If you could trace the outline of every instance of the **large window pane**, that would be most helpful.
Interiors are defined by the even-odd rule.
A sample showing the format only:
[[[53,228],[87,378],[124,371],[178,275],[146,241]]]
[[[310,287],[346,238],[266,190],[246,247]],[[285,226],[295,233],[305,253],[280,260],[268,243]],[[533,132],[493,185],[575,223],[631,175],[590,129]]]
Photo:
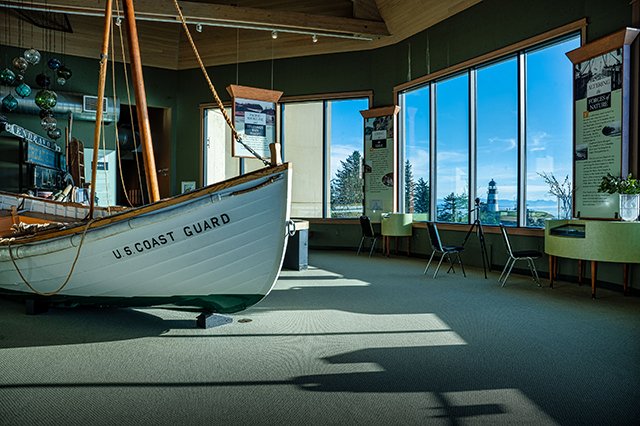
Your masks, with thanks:
[[[436,83],[436,161],[437,221],[465,223],[468,221],[468,172],[469,150],[469,103],[468,74],[465,74]]]
[[[323,217],[323,167],[322,163],[323,153],[323,101],[282,104],[283,122],[283,134],[284,156],[285,161],[292,163],[293,167],[291,213],[292,217],[317,218]]]
[[[404,155],[403,180],[404,208],[405,212],[414,214],[414,220],[429,220],[429,202],[430,198],[429,175],[430,117],[430,89],[428,85],[417,89],[406,92],[400,96],[401,113],[401,140],[404,145]]]
[[[572,163],[572,66],[565,53],[580,46],[578,36],[526,54],[526,192],[526,226],[543,227],[545,218],[567,218],[571,216]]]
[[[517,226],[518,164],[518,72],[517,61],[515,57],[481,68],[477,70],[476,109],[476,155],[477,159],[476,170],[476,195],[480,200],[480,218],[483,224],[497,225],[501,223],[511,226]]]
[[[363,157],[364,129],[364,122],[360,111],[368,109],[368,99],[359,99],[326,101],[326,141],[329,154],[330,186],[330,207],[328,211],[329,217],[337,218],[358,217],[363,213],[363,183],[361,166]]]

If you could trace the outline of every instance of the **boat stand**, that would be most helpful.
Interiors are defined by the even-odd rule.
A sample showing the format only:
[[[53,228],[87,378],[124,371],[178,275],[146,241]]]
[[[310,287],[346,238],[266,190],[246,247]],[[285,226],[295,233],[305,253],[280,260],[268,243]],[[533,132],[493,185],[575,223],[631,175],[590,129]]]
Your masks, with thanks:
[[[196,319],[196,324],[198,328],[206,329],[215,327],[227,324],[232,322],[232,318],[212,313],[201,313]]]

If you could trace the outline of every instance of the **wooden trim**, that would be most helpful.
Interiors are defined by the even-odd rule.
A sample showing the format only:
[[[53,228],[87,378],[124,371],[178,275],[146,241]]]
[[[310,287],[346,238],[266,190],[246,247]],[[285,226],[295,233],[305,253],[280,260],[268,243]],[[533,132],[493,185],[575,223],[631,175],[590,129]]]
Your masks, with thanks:
[[[463,70],[519,51],[551,39],[580,30],[584,36],[584,32],[587,25],[587,19],[583,18],[579,20],[565,25],[538,35],[502,48],[443,69],[404,83],[394,86],[394,99],[398,97],[399,93],[405,90]]]
[[[311,224],[332,225],[359,225],[358,219],[342,219],[320,218],[301,218],[301,220],[307,221]],[[509,235],[540,237],[544,237],[544,229],[517,227],[509,227],[508,229]],[[440,230],[467,232],[471,224],[466,224],[437,223]],[[483,230],[485,234],[495,234],[497,235],[501,233],[499,226],[483,225]],[[425,222],[412,222],[412,229],[426,229],[427,227]]]
[[[631,44],[640,32],[639,29],[627,27],[609,35],[598,39],[585,45],[566,53],[566,56],[571,60],[573,64],[578,64],[597,56],[614,50],[622,46]]]
[[[261,29],[286,30],[296,30],[312,33],[357,36],[368,39],[378,38],[391,35],[384,20],[373,20],[284,11],[268,10],[256,8],[207,3],[181,2],[181,10],[186,20],[190,23],[197,22],[203,25],[220,26],[234,26]],[[61,0],[43,1],[30,1],[28,6],[36,10],[45,11],[60,11],[83,15],[96,16],[102,16],[105,11],[99,7],[99,2],[82,0]],[[146,20],[172,22],[177,21],[178,17],[173,2],[139,1],[137,5],[137,20]],[[22,1],[7,0],[6,4],[27,7]]]
[[[396,105],[389,106],[381,107],[360,111],[361,115],[365,118],[369,118],[385,116],[394,116],[399,113],[400,107]]]
[[[277,104],[282,96],[284,92],[252,87],[230,84],[226,89],[232,98],[239,98],[269,102]]]
[[[303,102],[312,101],[319,101],[334,100],[358,98],[364,97],[369,98],[369,103],[372,104],[373,100],[373,90],[366,90],[364,91],[342,92],[332,92],[321,94],[298,95],[290,96],[282,96],[281,103]]]

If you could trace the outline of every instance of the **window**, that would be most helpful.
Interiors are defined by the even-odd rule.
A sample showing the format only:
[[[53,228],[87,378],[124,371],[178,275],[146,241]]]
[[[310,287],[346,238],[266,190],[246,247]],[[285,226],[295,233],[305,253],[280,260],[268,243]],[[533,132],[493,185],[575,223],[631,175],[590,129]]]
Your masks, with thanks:
[[[368,109],[368,99],[351,99],[347,100],[326,101],[326,144],[329,152],[330,188],[330,207],[328,217],[340,218],[359,217],[363,214],[364,184],[361,167],[363,158],[364,124],[360,111]]]
[[[400,124],[401,138],[404,142],[404,179],[400,181],[403,185],[400,192],[403,196],[403,203],[405,212],[414,214],[414,220],[429,220],[430,188],[429,184],[430,130],[430,89],[428,85],[401,95],[400,100]]]
[[[572,182],[572,66],[565,53],[580,46],[580,35],[572,35],[526,50],[522,50],[489,63],[483,63],[444,79],[427,83],[400,93],[401,117],[401,160],[404,164],[404,211],[418,213],[416,206],[416,181],[424,175],[427,191],[434,189],[436,199],[428,203],[427,213],[440,222],[467,223],[479,217],[484,224],[497,225],[543,227],[545,219],[571,217]],[[469,199],[478,200],[478,209],[469,216]],[[430,175],[434,181],[426,180]]]
[[[284,160],[293,163],[292,184],[291,211],[292,217],[317,218],[323,217],[323,114],[324,105],[322,100],[312,102],[289,103],[281,105],[282,117]]]
[[[518,184],[518,78],[517,58],[511,57],[506,60],[477,69],[476,78],[476,196],[479,201],[479,218],[483,224],[517,226]]]
[[[435,113],[436,119],[436,184],[437,220],[443,222],[451,222],[466,223],[468,219],[468,201],[469,135],[469,82],[468,73],[435,83],[436,103]]]
[[[572,69],[570,61],[566,57],[564,53],[579,47],[579,38],[576,37],[526,53],[526,226],[543,227],[545,218],[570,218],[572,213],[572,166],[573,128],[572,97]],[[552,189],[557,195],[551,195]]]

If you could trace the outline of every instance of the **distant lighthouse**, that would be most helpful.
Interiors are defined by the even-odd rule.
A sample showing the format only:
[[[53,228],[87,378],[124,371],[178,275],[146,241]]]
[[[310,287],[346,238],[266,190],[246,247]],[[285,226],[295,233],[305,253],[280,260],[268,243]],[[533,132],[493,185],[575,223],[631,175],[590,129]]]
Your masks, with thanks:
[[[487,202],[487,212],[498,212],[499,210],[498,202],[497,197],[497,189],[496,182],[492,179],[489,183],[488,189]]]

